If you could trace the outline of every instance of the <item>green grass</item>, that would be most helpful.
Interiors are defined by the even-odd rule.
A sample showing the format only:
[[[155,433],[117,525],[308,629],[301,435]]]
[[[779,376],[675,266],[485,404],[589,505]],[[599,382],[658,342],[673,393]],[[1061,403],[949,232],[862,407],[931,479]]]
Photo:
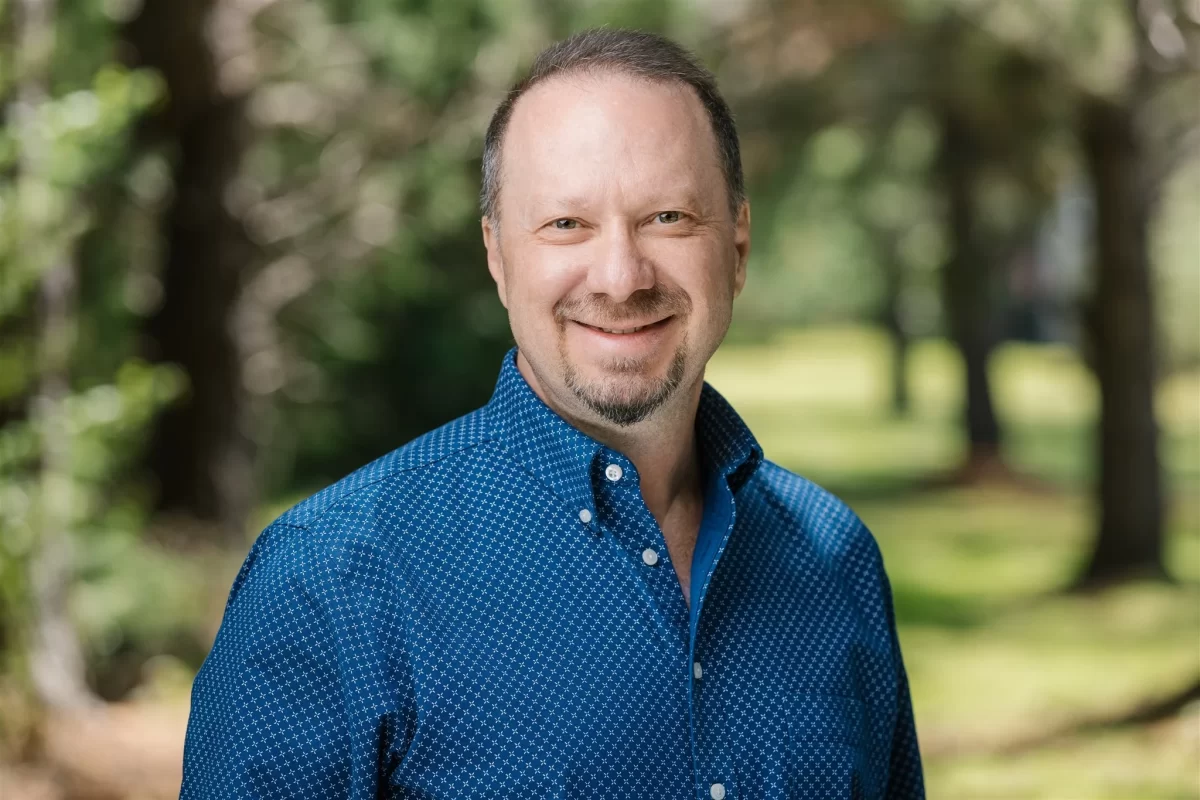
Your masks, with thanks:
[[[1074,354],[1064,348],[1007,345],[992,364],[997,403],[1007,436],[1005,455],[1011,465],[1050,487],[1038,493],[1013,489],[923,490],[926,479],[954,468],[964,451],[959,425],[961,365],[944,342],[922,342],[911,355],[909,379],[913,410],[902,419],[888,413],[888,343],[874,330],[848,329],[791,332],[763,344],[726,344],[712,361],[707,377],[745,417],[770,458],[836,491],[862,516],[880,543],[891,579],[931,798],[1200,798],[1200,709],[1159,725],[1074,735],[1020,755],[1001,755],[997,746],[1097,716],[1117,714],[1137,702],[1169,694],[1200,673],[1200,388],[1200,372],[1173,376],[1161,386],[1158,405],[1170,491],[1168,563],[1180,585],[1137,584],[1086,597],[1062,594],[1087,554],[1094,523],[1089,484],[1095,468],[1091,447],[1098,400],[1093,380]]]

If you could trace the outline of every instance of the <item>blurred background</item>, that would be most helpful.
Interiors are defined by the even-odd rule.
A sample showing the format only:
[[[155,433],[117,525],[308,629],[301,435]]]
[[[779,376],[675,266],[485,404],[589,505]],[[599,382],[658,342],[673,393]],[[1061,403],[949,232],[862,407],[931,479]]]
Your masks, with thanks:
[[[482,135],[493,107],[542,46],[575,30],[599,24],[660,30],[693,48],[715,70],[738,118],[754,218],[754,257],[731,332],[708,373],[754,428],[769,457],[839,493],[872,527],[888,563],[931,798],[1200,798],[1200,0],[0,0],[0,794],[7,798],[163,798],[176,796],[190,682],[211,645],[235,571],[261,528],[288,505],[424,431],[486,402],[511,335],[485,266],[476,203]]]

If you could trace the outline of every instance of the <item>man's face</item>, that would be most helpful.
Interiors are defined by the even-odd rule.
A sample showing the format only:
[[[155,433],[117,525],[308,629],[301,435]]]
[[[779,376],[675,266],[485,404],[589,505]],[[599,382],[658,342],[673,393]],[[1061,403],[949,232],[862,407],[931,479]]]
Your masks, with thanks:
[[[514,337],[540,388],[560,405],[622,426],[640,423],[683,388],[695,388],[729,325],[733,300],[743,286],[749,243],[749,207],[732,219],[725,181],[707,114],[690,87],[646,82],[618,74],[554,77],[530,90],[517,103],[503,143],[499,220],[483,220],[489,267],[508,312]]]

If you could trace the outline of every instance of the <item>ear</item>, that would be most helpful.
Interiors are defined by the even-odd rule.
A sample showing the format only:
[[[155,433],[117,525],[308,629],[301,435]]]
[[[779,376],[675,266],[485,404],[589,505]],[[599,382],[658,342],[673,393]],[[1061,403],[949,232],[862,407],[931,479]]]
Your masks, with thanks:
[[[750,251],[750,237],[751,221],[749,200],[742,203],[735,222],[734,241],[734,247],[736,254],[734,297],[739,295],[745,283],[748,258]]]
[[[487,253],[487,261],[488,269],[496,284],[499,298],[503,306],[507,309],[506,287],[502,256],[500,250],[500,241],[498,224],[485,215],[481,220],[483,240]]]

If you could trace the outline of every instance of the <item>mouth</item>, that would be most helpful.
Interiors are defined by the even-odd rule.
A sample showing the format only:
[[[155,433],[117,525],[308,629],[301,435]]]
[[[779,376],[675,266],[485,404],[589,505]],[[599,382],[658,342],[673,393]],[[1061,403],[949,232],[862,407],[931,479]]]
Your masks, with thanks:
[[[583,327],[610,335],[623,336],[656,329],[664,326],[673,317],[669,316],[660,320],[635,326],[611,327],[596,326],[581,322],[577,320],[575,322]]]

